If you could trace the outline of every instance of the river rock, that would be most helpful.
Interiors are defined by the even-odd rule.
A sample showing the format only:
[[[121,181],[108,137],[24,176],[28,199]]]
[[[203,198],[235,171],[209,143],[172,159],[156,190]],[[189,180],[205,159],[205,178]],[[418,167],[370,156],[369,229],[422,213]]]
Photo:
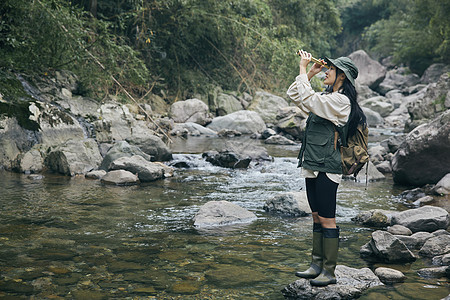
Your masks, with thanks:
[[[100,168],[104,170],[109,170],[111,163],[119,158],[124,157],[130,157],[134,155],[138,155],[144,158],[149,161],[151,161],[151,156],[143,152],[139,147],[131,145],[125,141],[120,141],[116,143],[109,149],[102,162]]]
[[[235,130],[245,134],[261,133],[266,129],[266,125],[261,117],[257,112],[251,111],[241,110],[227,115],[214,118],[210,124],[206,126],[208,128],[217,132],[221,131],[223,129]]]
[[[366,259],[384,262],[389,263],[393,263],[410,262],[416,260],[416,258],[413,253],[409,250],[405,244],[396,237],[389,233],[385,231],[378,230],[373,232],[371,241],[361,247],[360,251],[361,257]]]
[[[357,224],[361,224],[365,226],[367,226],[379,228],[384,228],[390,225],[392,217],[396,212],[392,211],[377,209],[361,212],[356,216],[352,218],[352,221],[356,222]]]
[[[213,137],[217,135],[216,131],[212,130],[201,125],[196,123],[191,122],[187,122],[185,123],[175,123],[173,128],[170,132],[171,135],[175,135],[187,137],[188,135],[193,136],[197,136],[202,135],[209,136]]]
[[[28,151],[21,156],[19,160],[20,160],[19,165],[19,171],[25,173],[39,173],[43,170],[44,164],[44,160],[43,155],[40,150],[35,148]]]
[[[307,279],[300,279],[293,282],[284,288],[281,291],[285,299],[297,300],[304,299],[318,300],[335,299],[354,299],[359,298],[364,291],[370,288],[383,285],[379,278],[368,268],[357,269],[337,264],[335,272],[337,284],[332,284],[325,287],[315,287],[311,285]]]
[[[135,145],[145,153],[151,156],[151,161],[167,161],[172,160],[172,153],[168,146],[163,142],[161,138],[155,135],[148,134],[144,135],[133,135],[125,140],[131,145]]]
[[[222,116],[241,110],[245,109],[244,108],[240,100],[239,100],[234,96],[230,94],[220,93],[218,93],[216,100],[216,115],[218,116]]]
[[[299,108],[295,106],[290,106],[288,107],[280,108],[276,116],[277,122],[275,126],[278,131],[288,134],[298,140],[301,140],[305,131],[307,115]]]
[[[244,157],[241,155],[226,150],[224,151],[211,151],[203,153],[202,156],[208,162],[216,166],[235,169],[238,168],[247,168],[251,161],[251,157]]]
[[[107,172],[104,170],[95,170],[88,172],[85,176],[86,178],[93,179],[101,179]]]
[[[399,184],[421,186],[428,183],[435,184],[450,171],[450,156],[447,154],[450,153],[450,110],[448,110],[430,123],[419,126],[407,135],[405,141],[395,154],[392,161],[393,175],[394,181]]]
[[[377,170],[384,174],[393,172],[392,171],[392,169],[390,161],[383,161],[377,164],[376,165]]]
[[[428,239],[419,251],[419,255],[427,257],[432,257],[445,254],[450,253],[450,236],[448,235],[439,235],[441,236],[430,237],[432,238]]]
[[[128,171],[124,170],[114,170],[108,172],[101,178],[101,182],[106,184],[125,185],[130,185],[137,184],[139,181],[138,176]]]
[[[449,225],[450,221],[450,217],[448,212],[444,209],[439,207],[431,206],[424,206],[419,208],[406,210],[398,213],[392,217],[392,223],[393,225],[397,224],[405,226],[409,228],[412,232],[416,232],[423,231],[431,232],[435,231],[439,229],[446,229]]]
[[[208,106],[202,101],[198,99],[194,98],[183,101],[179,101],[172,104],[170,108],[170,116],[175,122],[179,123],[192,122],[197,123],[201,125],[205,125],[209,123],[211,119]]]
[[[358,182],[366,182],[366,178],[368,182],[370,181],[374,181],[381,180],[386,178],[376,167],[370,160],[361,170],[358,174],[356,178],[357,183]],[[353,175],[349,176],[344,175],[343,178],[347,180],[353,180],[355,179]],[[367,172],[367,179],[366,176],[366,170]]]
[[[381,96],[378,96],[364,100],[359,103],[361,106],[369,108],[374,111],[379,113],[382,117],[386,117],[394,110],[394,106],[390,103],[386,97]]]
[[[353,60],[359,71],[358,78],[357,76],[356,82],[360,83],[360,84],[368,86],[372,89],[375,89],[383,80],[386,74],[386,68],[376,61],[370,58],[368,54],[363,50],[357,50],[348,56]]]
[[[394,235],[399,235],[410,236],[412,235],[412,231],[408,228],[404,226],[400,225],[392,225],[394,226],[389,226],[387,229],[388,232]]]
[[[85,118],[92,118],[97,119],[99,115],[98,109],[100,108],[99,102],[94,100],[90,98],[79,96],[74,97],[66,97],[56,101],[63,109],[70,111],[73,115],[78,116]]]
[[[379,96],[379,94],[367,86],[367,85],[359,83],[356,79],[355,86],[358,97],[358,101],[360,101],[371,98],[377,96]]]
[[[255,214],[233,203],[226,201],[210,201],[202,206],[199,211],[194,218],[194,226],[201,228],[203,227],[220,226],[237,224],[244,223],[249,223],[255,221],[257,218]]]
[[[75,176],[73,175],[82,174],[84,175],[88,172],[94,169],[97,169],[102,160],[99,150],[98,145],[94,139],[87,139],[85,140],[70,140],[65,143],[55,147],[51,147],[48,151],[49,154],[46,157],[44,161],[49,170],[66,175]]]
[[[265,144],[269,144],[286,145],[298,145],[295,142],[283,136],[279,135],[275,135],[271,136],[264,141]]]
[[[160,165],[156,163],[150,162],[142,157],[143,156],[135,155],[130,157],[122,157],[115,160],[110,164],[110,170],[125,170],[137,175],[141,182],[148,182],[153,181],[164,178],[165,169]]]
[[[418,207],[430,204],[433,202],[434,202],[434,198],[431,196],[425,196],[423,197],[422,197],[413,202],[413,205],[417,207]]]
[[[311,212],[305,192],[289,192],[287,193],[279,194],[267,200],[263,207],[266,212],[283,215],[295,217],[302,217],[311,214]]]
[[[388,71],[383,81],[379,85],[376,89],[376,91],[383,95],[390,91],[395,89],[404,90],[409,87],[415,85],[420,82],[420,77],[416,74],[412,73],[408,68],[404,67],[400,67]]]
[[[371,127],[375,127],[384,123],[384,119],[383,118],[379,113],[374,111],[369,108],[363,107],[361,107],[363,111],[366,116],[367,124]]]
[[[445,277],[447,273],[447,271],[449,267],[445,266],[440,266],[442,267],[423,268],[418,270],[417,272],[420,277],[429,278],[438,278]]]
[[[381,267],[376,268],[374,274],[384,283],[387,284],[391,284],[405,281],[406,277],[403,273],[397,270],[389,268]]]
[[[413,250],[419,249],[423,246],[425,242],[433,236],[431,233],[427,232],[417,232],[409,236],[403,235],[395,235],[398,239],[402,241],[408,248],[408,249]]]
[[[450,194],[450,173],[448,173],[437,183],[433,189],[433,193],[434,192],[437,194],[446,195]]]
[[[432,264],[435,265],[446,266],[450,266],[450,253],[442,255],[440,255],[436,256],[432,258]]]
[[[440,78],[442,74],[450,72],[450,65],[446,65],[442,63],[437,63],[430,65],[425,71],[421,77],[420,82],[426,84],[433,83],[437,82]]]
[[[264,91],[257,91],[254,96],[252,101],[248,109],[248,110],[256,112],[261,116],[265,123],[274,123],[277,121],[276,117],[279,109],[289,106],[287,102],[284,98],[274,95]]]
[[[99,120],[94,121],[93,124],[95,134],[97,142],[102,143],[111,143],[123,140],[132,135],[133,131],[132,128],[135,124],[136,120],[130,112],[127,106],[112,102],[107,102],[98,108]]]

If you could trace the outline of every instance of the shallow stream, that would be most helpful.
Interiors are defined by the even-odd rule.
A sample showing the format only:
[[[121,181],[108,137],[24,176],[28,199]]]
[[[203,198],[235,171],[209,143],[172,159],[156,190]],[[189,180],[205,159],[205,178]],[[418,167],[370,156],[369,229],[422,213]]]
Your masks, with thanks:
[[[262,209],[266,200],[279,193],[302,190],[305,181],[300,178],[295,157],[299,147],[268,146],[270,155],[276,156],[273,162],[253,163],[248,170],[233,170],[215,167],[204,161],[199,153],[210,147],[208,143],[219,144],[224,140],[191,138],[186,141],[177,141],[173,146],[175,160],[187,161],[193,167],[186,169],[177,169],[173,177],[143,185],[122,187],[102,185],[99,181],[45,174],[44,178],[35,180],[27,175],[0,171],[0,298],[13,299],[283,299],[279,290],[296,279],[294,272],[308,265],[312,224],[310,218],[287,218],[268,214]],[[359,248],[368,241],[373,230],[354,224],[350,219],[358,213],[373,208],[400,210],[408,209],[396,196],[403,190],[389,179],[370,183],[366,190],[364,184],[346,181],[341,184],[338,194],[337,220],[342,229],[339,263],[355,268],[380,266],[369,265],[359,257]],[[408,279],[405,283],[373,289],[365,293],[360,299],[441,299],[450,293],[448,280],[420,278],[415,271],[428,265],[428,261],[418,259],[415,263],[391,266],[404,272]],[[258,220],[251,224],[211,230],[195,230],[192,220],[201,205],[213,200],[228,200],[256,213]]]

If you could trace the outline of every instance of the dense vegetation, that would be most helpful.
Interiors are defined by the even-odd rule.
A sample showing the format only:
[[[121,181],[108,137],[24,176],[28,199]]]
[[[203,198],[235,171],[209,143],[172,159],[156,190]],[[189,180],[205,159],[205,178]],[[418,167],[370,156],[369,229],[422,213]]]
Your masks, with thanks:
[[[448,62],[450,25],[446,20],[450,9],[450,1],[428,0],[315,0],[252,0],[230,1],[196,0],[77,0],[1,0],[0,8],[0,67],[3,72],[11,72],[44,75],[59,69],[68,69],[77,74],[81,81],[79,93],[102,97],[109,93],[120,93],[120,88],[111,80],[111,75],[118,79],[133,95],[142,96],[151,90],[172,102],[198,93],[205,94],[216,86],[230,90],[253,92],[257,87],[282,93],[297,73],[295,50],[301,48],[309,50],[318,57],[344,55],[362,47],[377,58],[393,56],[396,62],[410,66],[413,71],[422,72],[432,62]]]

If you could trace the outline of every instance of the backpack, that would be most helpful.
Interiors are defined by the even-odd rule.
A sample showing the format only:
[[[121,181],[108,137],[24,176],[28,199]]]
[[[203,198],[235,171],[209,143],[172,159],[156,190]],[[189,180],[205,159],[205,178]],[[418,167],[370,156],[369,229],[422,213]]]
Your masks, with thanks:
[[[344,175],[352,175],[356,178],[356,177],[360,171],[369,160],[368,147],[368,128],[366,124],[359,124],[356,131],[354,135],[349,137],[346,139],[347,132],[342,127],[337,129],[339,135],[341,139],[341,144],[340,148],[342,165],[342,170]]]

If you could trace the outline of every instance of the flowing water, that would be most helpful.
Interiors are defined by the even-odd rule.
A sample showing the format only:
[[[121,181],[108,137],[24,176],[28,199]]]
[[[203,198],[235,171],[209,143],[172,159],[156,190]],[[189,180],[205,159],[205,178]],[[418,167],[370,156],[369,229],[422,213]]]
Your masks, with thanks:
[[[308,265],[312,224],[309,217],[289,218],[267,214],[262,208],[266,200],[279,193],[304,189],[304,180],[299,177],[295,156],[298,147],[269,146],[270,154],[276,156],[273,162],[253,163],[247,170],[232,170],[212,166],[204,161],[199,153],[211,147],[211,143],[218,147],[222,139],[190,139],[173,144],[175,160],[187,162],[192,168],[175,170],[174,177],[142,185],[121,187],[103,185],[98,181],[47,174],[41,179],[0,170],[0,298],[9,299],[283,299],[279,290],[296,279],[293,272]],[[359,248],[368,241],[373,229],[357,226],[350,219],[359,212],[373,208],[403,210],[408,208],[394,196],[402,191],[388,179],[367,185],[346,181],[341,184],[338,194],[337,220],[341,228],[341,245],[338,263],[357,268],[368,266],[374,268],[382,265],[369,265],[359,257]],[[415,272],[430,262],[420,259],[413,263],[392,266],[406,273],[406,283],[373,289],[365,293],[360,299],[441,299],[449,294],[449,283],[444,279],[422,279]],[[251,224],[206,230],[195,230],[192,220],[201,205],[213,200],[228,200],[255,213],[259,219]]]

